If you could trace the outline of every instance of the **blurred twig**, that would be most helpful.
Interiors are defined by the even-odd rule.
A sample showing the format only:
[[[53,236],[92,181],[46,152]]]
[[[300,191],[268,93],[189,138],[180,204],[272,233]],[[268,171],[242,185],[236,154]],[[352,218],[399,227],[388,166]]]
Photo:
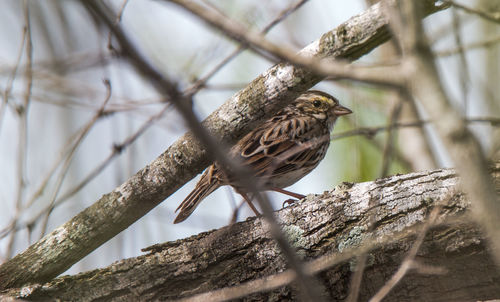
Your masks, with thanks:
[[[115,21],[115,25],[119,24],[121,22],[122,18],[125,8],[129,1],[130,0],[123,0],[123,1],[117,14]],[[108,41],[107,48],[112,52],[113,52],[112,39],[113,36],[111,30],[108,35]]]
[[[131,135],[122,142],[114,145],[110,154],[78,183],[63,194],[52,204],[48,207],[45,207],[39,214],[34,216],[27,224],[28,225],[34,224],[39,220],[41,216],[54,209],[58,206],[69,200],[72,197],[104,170],[112,161],[115,158],[123,152],[123,150],[133,143],[150,127],[159,119],[163,116],[166,111],[170,108],[170,104],[166,104],[161,110],[151,117],[145,122]]]
[[[65,157],[63,164],[52,193],[49,204],[42,219],[42,224],[40,238],[44,236],[47,230],[47,226],[50,215],[54,208],[57,196],[61,187],[65,177],[68,171],[74,155],[76,151],[86,136],[98,120],[105,115],[105,108],[107,104],[111,98],[112,93],[111,84],[108,80],[104,80],[104,84],[106,87],[107,93],[104,102],[94,116],[90,121],[83,129],[77,138],[72,147],[68,152]]]
[[[466,44],[462,46],[450,49],[444,50],[438,50],[434,51],[434,56],[444,57],[459,54],[464,51],[474,50],[477,49],[490,47],[500,43],[500,37],[498,36],[493,38],[473,43]]]
[[[343,251],[329,254],[308,262],[306,264],[308,274],[317,274],[343,262],[353,258],[362,256],[379,247],[384,246],[415,235],[419,238],[424,237],[430,227],[441,225],[449,225],[454,223],[463,222],[463,216],[459,219],[447,219],[438,223],[434,222],[424,224],[424,226],[410,228],[402,232],[389,236],[385,236],[376,240],[368,240],[361,245],[342,250]],[[237,285],[200,294],[179,300],[183,302],[204,302],[227,301],[247,296],[256,293],[269,291],[289,284],[294,280],[294,272],[289,269],[284,272],[250,281]],[[430,273],[442,274],[444,270],[437,270]],[[418,250],[419,245],[414,244],[413,249]]]
[[[203,86],[204,88],[208,80],[212,77],[221,69],[234,58],[248,48],[245,44],[239,44],[239,46],[229,55],[221,61],[210,71],[206,75],[199,79],[187,89],[184,93],[187,95],[192,95]],[[261,30],[262,35],[266,33],[271,29],[282,21],[288,16],[294,12],[309,0],[300,0],[295,4],[288,8],[284,10],[273,20]],[[240,89],[246,85],[244,85],[236,89]]]
[[[15,216],[19,216],[21,214],[27,178],[27,161],[28,115],[30,104],[33,83],[32,64],[33,48],[32,44],[31,27],[28,1],[24,0],[23,5],[25,21],[26,35],[25,34],[26,41],[25,46],[26,58],[27,62],[25,71],[26,85],[23,103],[17,106],[16,110],[19,120],[19,131],[17,167],[17,174],[18,180],[16,192],[16,198],[15,207],[16,209]],[[16,236],[16,229],[15,225],[16,221],[7,245],[6,254],[6,258],[11,258],[14,251],[14,247]]]
[[[495,190],[492,179],[488,173],[487,162],[478,141],[467,128],[463,119],[452,106],[442,86],[437,70],[432,53],[426,41],[420,19],[421,10],[420,3],[408,0],[398,1],[402,7],[400,11],[393,9],[391,14],[391,20],[405,20],[402,27],[393,26],[393,30],[401,32],[398,36],[404,52],[404,59],[407,63],[402,66],[407,69],[408,89],[422,104],[429,115],[435,121],[434,125],[458,171],[462,179],[461,184],[465,192],[474,201],[471,208],[476,220],[484,229],[492,247],[492,253],[496,261],[500,264],[500,205],[499,198]]]
[[[449,4],[464,11],[468,13],[477,15],[489,21],[497,23],[500,23],[500,12],[496,12],[492,13],[486,12],[469,7],[456,2],[457,1],[443,0],[441,1],[448,4]]]
[[[192,13],[213,27],[222,31],[229,37],[241,43],[254,50],[262,50],[282,60],[284,60],[300,67],[304,67],[319,75],[336,77],[338,79],[343,78],[355,80],[394,87],[400,87],[404,84],[401,81],[402,77],[399,73],[399,69],[391,67],[371,68],[356,67],[346,62],[321,59],[309,55],[304,51],[298,54],[293,50],[284,45],[277,45],[266,39],[263,35],[247,29],[243,26],[235,21],[226,17],[215,10],[209,9],[194,2],[182,0],[166,0],[184,8]]]
[[[17,72],[20,66],[23,53],[27,37],[26,37],[28,29],[26,25],[25,27],[24,25],[21,37],[21,43],[14,67],[11,72],[7,80],[6,86],[4,90],[2,95],[3,99],[0,105],[0,134],[2,128],[4,115],[7,105],[11,104],[11,106],[15,109],[15,105],[10,103],[9,100],[11,93],[14,81],[17,75]]]
[[[464,50],[463,43],[460,31],[461,27],[460,19],[455,9],[452,9],[453,31],[453,35],[456,45],[459,50],[458,54],[459,58],[459,71],[458,75],[459,79],[459,85],[461,92],[462,101],[464,105],[464,116],[468,115],[469,102],[468,98],[470,81],[470,72]]]
[[[91,11],[112,31],[120,46],[120,53],[128,59],[140,74],[148,78],[153,86],[167,99],[172,103],[184,119],[194,135],[221,165],[232,172],[235,177],[241,181],[253,179],[250,171],[242,166],[236,164],[227,157],[223,147],[214,138],[201,124],[189,106],[191,102],[190,97],[182,94],[177,88],[177,84],[163,75],[140,54],[131,43],[125,32],[119,27],[114,24],[110,19],[108,8],[97,2],[91,1],[84,1],[81,3]],[[242,184],[247,188],[247,192],[254,194],[260,205],[269,224],[270,231],[287,260],[291,268],[295,271],[301,294],[305,299],[319,301],[321,300],[315,289],[316,285],[312,283],[306,275],[303,267],[297,255],[282,232],[273,215],[273,210],[265,194],[260,194],[259,189],[256,183],[252,181],[247,181]]]
[[[415,258],[420,247],[424,241],[426,235],[428,231],[436,222],[439,213],[442,207],[438,205],[432,210],[427,219],[424,223],[421,229],[418,233],[417,237],[413,245],[410,250],[406,256],[403,260],[398,270],[393,275],[389,281],[368,301],[372,302],[380,302],[402,279],[411,268],[413,268],[413,264],[415,263]]]
[[[401,112],[403,104],[402,103],[403,101],[400,95],[393,91],[390,95],[391,95],[393,99],[393,107],[390,114],[389,118],[387,135],[383,151],[382,158],[382,164],[379,176],[384,177],[388,175],[392,155],[394,147],[394,143],[396,136],[395,126],[400,117]]]
[[[395,123],[390,126],[368,127],[361,127],[351,130],[346,131],[332,135],[331,138],[333,140],[345,138],[355,136],[362,135],[371,138],[380,132],[387,131],[392,128],[421,127],[432,122],[431,120],[421,120],[423,121],[405,122],[401,122]],[[494,127],[500,127],[500,118],[492,117],[477,117],[473,118],[470,118],[463,120],[467,123],[484,123],[489,124]]]

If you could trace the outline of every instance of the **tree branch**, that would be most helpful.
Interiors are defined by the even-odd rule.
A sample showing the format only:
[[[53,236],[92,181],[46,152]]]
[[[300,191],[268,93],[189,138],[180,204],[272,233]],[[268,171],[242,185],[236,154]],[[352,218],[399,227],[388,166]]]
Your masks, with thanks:
[[[454,170],[444,169],[395,176],[375,181],[356,184],[345,183],[321,195],[310,195],[300,203],[277,212],[277,217],[297,250],[305,260],[308,273],[315,274],[328,290],[322,294],[330,299],[340,300],[347,297],[350,277],[354,274],[356,263],[353,259],[365,252],[369,256],[359,294],[360,301],[366,301],[375,294],[406,259],[412,258],[410,270],[393,290],[385,297],[384,301],[399,301],[416,299],[427,301],[484,300],[498,298],[500,285],[498,272],[487,250],[485,239],[478,228],[472,224],[467,210],[472,203],[457,189],[459,180]],[[32,299],[91,300],[166,300],[186,298],[190,301],[222,301],[245,297],[252,301],[263,300],[271,296],[278,300],[292,300],[296,298],[291,288],[294,277],[292,270],[286,270],[286,263],[262,218],[252,218],[243,222],[181,240],[154,245],[143,250],[149,254],[119,261],[105,268],[58,278],[49,283],[30,286],[5,292],[12,297]],[[500,163],[490,171],[500,189]],[[433,218],[426,218],[432,212]]]

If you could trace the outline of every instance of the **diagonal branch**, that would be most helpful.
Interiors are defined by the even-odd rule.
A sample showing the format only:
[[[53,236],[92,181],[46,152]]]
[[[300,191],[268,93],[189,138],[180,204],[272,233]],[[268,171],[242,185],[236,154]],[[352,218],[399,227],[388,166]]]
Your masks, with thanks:
[[[468,129],[464,120],[452,105],[441,83],[431,50],[427,43],[422,25],[418,17],[421,12],[421,6],[410,0],[400,0],[401,11],[393,11],[392,18],[396,20],[406,20],[405,25],[401,29],[400,43],[406,51],[403,64],[411,71],[408,78],[408,89],[422,104],[426,111],[435,122],[436,129],[443,142],[461,177],[461,184],[465,192],[473,201],[471,208],[477,223],[483,227],[492,247],[492,251],[496,261],[500,266],[500,199],[495,189],[493,180],[488,173],[487,162],[480,145],[476,138]]]
[[[277,58],[308,69],[321,76],[332,76],[338,79],[344,78],[367,82],[382,85],[394,86],[398,87],[403,84],[401,75],[399,75],[399,69],[394,67],[369,68],[355,67],[344,61],[333,61],[331,56],[329,56],[328,44],[336,41],[324,38],[332,38],[345,39],[340,27],[336,37],[323,37],[297,53],[293,50],[285,45],[279,45],[268,40],[262,34],[249,30],[237,22],[228,18],[218,11],[213,9],[209,9],[193,1],[179,0],[167,0],[182,7],[201,19],[214,28],[219,30],[232,39],[249,47],[258,53],[264,52]],[[366,24],[353,24],[352,29],[356,31],[364,28]],[[354,59],[357,57],[345,56],[334,56],[333,57],[350,60]],[[370,22],[370,20],[366,19],[362,21]]]

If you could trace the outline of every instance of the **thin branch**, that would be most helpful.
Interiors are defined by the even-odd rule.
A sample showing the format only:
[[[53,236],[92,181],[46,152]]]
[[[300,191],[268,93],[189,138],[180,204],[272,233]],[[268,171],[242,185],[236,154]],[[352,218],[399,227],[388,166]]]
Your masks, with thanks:
[[[460,4],[455,1],[446,0],[442,0],[442,2],[449,4],[466,12],[472,14],[474,14],[483,18],[489,21],[497,23],[500,23],[500,12],[490,13],[482,11]]]
[[[394,92],[392,92],[391,95],[394,100],[392,111],[390,114],[388,126],[388,131],[383,151],[382,158],[382,164],[379,176],[384,177],[388,175],[392,155],[394,147],[394,142],[396,138],[396,132],[394,127],[399,119],[401,112],[403,104],[402,103],[403,101],[400,95],[398,95]]]
[[[61,205],[72,197],[95,178],[119,155],[129,146],[135,142],[138,138],[158,120],[163,117],[166,111],[170,108],[170,104],[166,104],[159,112],[152,116],[145,122],[131,135],[122,142],[114,145],[111,152],[106,159],[105,159],[91,171],[77,184],[68,190],[51,205],[43,209],[39,214],[34,216],[31,221],[26,224],[29,225],[34,224],[43,215]]]
[[[101,113],[102,106],[96,115],[70,138],[62,149],[63,149],[59,158],[54,162],[46,175],[43,179],[38,187],[30,198],[25,202],[23,211],[31,207],[46,190],[49,182],[56,171],[63,162],[67,163],[71,161],[71,158],[81,142],[91,128],[97,121],[98,119],[108,115],[108,111],[103,110]],[[25,228],[31,228],[42,215],[54,208],[52,205],[49,205],[31,220],[23,225],[18,224],[16,229],[15,223],[19,218],[19,216],[14,216],[11,221],[7,226],[0,230],[0,238],[4,237],[14,230]]]
[[[215,10],[200,5],[192,1],[178,0],[166,0],[184,8],[214,27],[220,30],[229,37],[249,47],[254,50],[263,50],[275,56],[296,66],[306,68],[319,75],[326,76],[331,76],[337,79],[349,79],[394,87],[400,87],[404,84],[400,81],[403,77],[399,73],[399,68],[389,67],[371,68],[355,67],[346,62],[336,61],[329,59],[323,59],[311,56],[307,51],[303,51],[297,54],[294,50],[290,49],[284,45],[277,45],[269,41],[261,34],[249,30],[235,21],[226,17]]]
[[[206,75],[199,79],[187,89],[184,93],[186,95],[192,95],[201,88],[206,86],[207,81],[211,78],[228,63],[242,52],[248,48],[244,44],[240,44],[234,51],[220,62],[210,71]],[[265,34],[269,32],[273,27],[283,21],[287,17],[298,9],[309,0],[301,0],[292,6],[284,10],[273,20],[261,30],[261,34]],[[238,88],[239,89],[243,88],[246,84]]]
[[[187,97],[182,95],[177,89],[177,85],[163,75],[143,57],[133,46],[125,33],[122,29],[111,22],[108,9],[103,5],[93,1],[82,1],[82,3],[100,19],[113,33],[120,45],[120,51],[132,64],[140,74],[148,78],[153,86],[174,105],[185,121],[195,136],[202,144],[206,148],[209,153],[213,155],[220,164],[228,170],[240,181],[252,179],[252,174],[250,170],[240,165],[236,164],[226,156],[227,152],[201,124],[189,106],[191,100]],[[261,191],[254,181],[248,181],[242,183],[249,193],[253,193],[258,201],[266,219],[269,224],[270,231],[287,260],[291,268],[295,271],[300,292],[304,299],[318,301],[322,301],[316,289],[317,286],[306,276],[301,261],[283,233],[280,227],[274,218],[273,209],[266,195],[259,193]]]
[[[402,29],[404,34],[399,36],[401,42],[408,51],[405,58],[406,66],[410,68],[408,89],[420,101],[427,112],[433,120],[437,131],[449,153],[462,179],[461,183],[465,192],[473,201],[471,209],[477,222],[483,226],[492,247],[493,255],[498,264],[500,264],[500,206],[499,197],[494,187],[494,183],[488,172],[487,162],[479,142],[467,128],[465,122],[459,114],[452,106],[442,86],[431,50],[427,44],[419,17],[420,12],[418,3],[410,0],[403,0],[399,2],[403,7],[400,13],[392,14],[392,18],[400,18],[406,20],[405,25]]]
[[[42,220],[42,224],[40,238],[44,236],[47,230],[47,226],[50,215],[52,213],[56,199],[63,182],[68,171],[74,155],[83,140],[98,120],[104,115],[104,111],[107,104],[111,98],[112,93],[111,86],[109,80],[104,80],[104,84],[106,88],[107,93],[104,102],[91,120],[82,131],[79,136],[76,140],[73,146],[69,151],[64,162],[60,173],[55,185],[48,207],[49,210],[45,212],[45,214]]]
[[[458,53],[459,59],[459,68],[460,70],[458,74],[459,80],[459,85],[461,92],[462,97],[462,101],[464,105],[464,116],[467,116],[469,104],[468,96],[469,92],[470,78],[470,73],[467,61],[463,47],[463,44],[460,32],[461,25],[460,20],[457,13],[455,9],[452,9],[453,21],[453,35],[455,42],[457,46],[460,50]]]
[[[446,50],[438,50],[433,52],[435,56],[442,57],[444,57],[459,54],[464,51],[468,51],[477,49],[490,47],[500,43],[500,36],[498,36],[493,38],[482,41],[471,43],[458,47]]]
[[[24,198],[27,174],[26,172],[27,164],[27,155],[28,143],[27,139],[28,135],[28,117],[33,83],[32,62],[33,54],[30,17],[29,12],[29,5],[27,0],[24,0],[23,4],[26,32],[26,48],[25,46],[27,65],[25,70],[26,86],[23,104],[17,107],[17,111],[19,119],[19,132],[17,170],[17,174],[18,180],[16,192],[16,209],[15,216],[19,216],[22,210],[22,202]],[[16,234],[16,232],[12,232],[7,245],[6,254],[7,258],[11,258],[13,253]]]
[[[129,1],[130,0],[123,0],[123,1],[117,14],[115,21],[115,25],[119,24],[121,22],[124,11]],[[108,44],[107,46],[109,50],[113,51],[112,41],[112,37],[113,37],[111,30],[108,35]]]
[[[0,133],[2,127],[4,114],[7,106],[10,102],[9,101],[14,81],[17,75],[17,72],[20,66],[22,57],[23,56],[23,52],[25,48],[25,42],[27,38],[26,36],[28,31],[27,26],[24,26],[22,32],[21,39],[21,43],[17,58],[16,57],[16,62],[7,80],[6,86],[2,95],[4,100],[0,104]],[[11,106],[15,107],[14,105]]]
[[[494,117],[477,117],[475,118],[468,118],[464,121],[471,123],[488,123],[493,127],[500,127],[500,118]]]
[[[379,302],[401,281],[406,274],[413,266],[415,258],[420,247],[424,241],[426,235],[428,231],[435,223],[441,208],[440,206],[436,206],[430,213],[428,218],[424,224],[422,228],[418,234],[416,239],[413,245],[397,271],[393,275],[389,281],[368,301],[372,302]]]
[[[391,126],[365,127],[361,127],[354,129],[335,134],[331,136],[331,140],[335,140],[349,137],[362,135],[368,138],[372,138],[380,132],[384,131],[388,131],[391,129],[404,128],[421,127],[432,122],[431,120],[420,120],[422,121],[406,122],[401,122],[395,123]],[[467,123],[484,123],[489,124],[494,127],[500,127],[500,118],[490,117],[478,117],[474,118],[470,118],[463,120]]]

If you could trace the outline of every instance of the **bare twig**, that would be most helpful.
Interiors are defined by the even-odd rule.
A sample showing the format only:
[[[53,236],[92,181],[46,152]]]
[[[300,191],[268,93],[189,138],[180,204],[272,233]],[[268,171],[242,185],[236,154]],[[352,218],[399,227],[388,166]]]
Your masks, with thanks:
[[[22,209],[22,202],[24,197],[27,173],[26,174],[27,160],[28,115],[31,97],[33,80],[32,67],[32,58],[33,52],[32,45],[31,28],[29,12],[29,3],[25,0],[23,3],[25,19],[26,35],[26,48],[25,46],[27,64],[25,69],[26,87],[23,103],[16,108],[19,118],[19,132],[17,170],[17,174],[18,180],[16,192],[16,211],[15,216],[19,216]],[[16,233],[17,232],[12,232],[7,245],[6,254],[7,258],[11,258],[13,251]]]
[[[206,75],[199,79],[186,90],[184,94],[188,95],[192,95],[201,88],[206,86],[207,81],[212,77],[228,63],[242,52],[248,48],[244,44],[240,44],[233,52],[221,61],[210,71]],[[304,4],[309,0],[301,0],[292,6],[282,11],[278,16],[262,29],[261,33],[263,34],[267,33],[271,29],[282,21],[288,16],[300,8]],[[236,89],[240,89],[246,85],[244,85]]]
[[[450,49],[444,50],[440,50],[434,51],[434,55],[440,57],[444,57],[459,54],[465,51],[473,50],[477,49],[490,47],[500,43],[500,36],[499,38],[498,36],[493,38],[482,41],[466,44],[462,46]]]
[[[394,142],[396,138],[396,133],[394,125],[396,125],[401,113],[402,105],[403,100],[402,100],[401,96],[394,92],[392,92],[391,95],[394,100],[392,111],[390,114],[388,126],[388,131],[384,148],[382,156],[382,164],[380,172],[380,177],[384,177],[388,175],[392,155],[394,146]]]
[[[215,10],[207,8],[191,1],[179,0],[166,0],[181,6],[206,22],[210,25],[220,30],[233,39],[249,47],[254,50],[262,50],[273,55],[278,58],[289,62],[297,66],[306,68],[319,75],[328,76],[332,76],[338,79],[344,78],[349,79],[394,87],[400,87],[404,84],[401,81],[402,77],[399,73],[399,68],[388,67],[372,68],[355,67],[346,62],[335,61],[313,57],[306,51],[303,51],[298,54],[293,50],[283,45],[277,45],[269,41],[261,34],[249,30],[235,21],[226,17]],[[317,47],[322,47],[318,44]]]
[[[129,1],[130,0],[123,0],[123,1],[117,14],[115,21],[115,25],[119,24],[121,22],[124,11],[125,8]],[[109,32],[108,39],[108,44],[107,46],[109,50],[113,51],[112,40],[112,32]]]
[[[455,1],[446,0],[442,0],[442,2],[449,4],[464,11],[468,13],[477,15],[489,21],[497,23],[500,23],[500,12],[495,12],[494,14],[486,12],[471,8],[467,6],[460,4]]]
[[[461,27],[460,20],[457,13],[455,9],[452,10],[453,16],[453,34],[457,47],[459,50],[458,54],[460,62],[459,67],[460,70],[458,74],[459,80],[459,85],[461,92],[462,97],[462,101],[464,105],[464,116],[467,116],[469,104],[468,98],[470,81],[468,64],[465,56],[460,30]]]
[[[114,145],[111,152],[106,159],[105,159],[91,171],[78,183],[63,194],[51,205],[43,209],[39,214],[34,216],[27,224],[28,225],[34,224],[43,215],[59,206],[70,199],[105,169],[112,161],[115,158],[123,152],[126,148],[132,144],[150,127],[159,119],[161,118],[170,107],[170,104],[166,104],[161,110],[151,117],[145,122],[131,135],[122,142]]]
[[[47,226],[50,215],[52,213],[56,199],[65,177],[68,171],[74,155],[81,143],[88,133],[99,119],[103,116],[105,112],[105,108],[107,104],[111,98],[112,93],[111,86],[109,80],[104,80],[107,92],[104,102],[91,120],[82,131],[69,151],[63,164],[61,171],[57,180],[48,206],[48,210],[45,212],[42,224],[40,238],[44,236],[47,230]]]
[[[14,67],[11,72],[7,80],[6,86],[3,93],[3,100],[0,104],[0,133],[1,131],[1,127],[3,123],[3,119],[6,108],[9,103],[9,100],[14,81],[21,63],[21,61],[23,54],[23,50],[25,49],[25,45],[27,30],[27,26],[24,26],[21,37],[21,43]],[[15,107],[14,105],[11,106]]]
[[[74,137],[69,139],[62,151],[60,157],[54,163],[49,170],[46,176],[42,181],[31,197],[27,200],[23,206],[24,211],[32,206],[45,191],[50,180],[62,163],[65,162],[63,171],[67,171],[67,165],[70,163],[74,153],[97,120],[107,115],[105,108],[101,104],[101,107],[90,121],[85,124],[79,131],[77,131]],[[14,214],[9,224],[0,230],[0,238],[7,236],[10,232],[25,228],[32,228],[39,220],[44,215],[46,215],[65,201],[83,187],[83,183],[81,183],[75,187],[79,189],[73,189],[64,195],[65,198],[53,199],[57,194],[53,192],[52,202],[23,225],[18,222],[19,216]],[[109,100],[110,92],[110,86],[106,80],[104,85],[108,86],[108,96],[104,104],[105,106]],[[57,181],[59,185],[62,180],[61,176],[65,174],[65,172],[61,172],[61,174]],[[91,176],[85,178],[85,184],[91,180]]]
[[[493,127],[500,127],[500,118],[490,117],[478,117],[474,118],[468,118],[467,117],[466,122],[473,123],[488,123]]]
[[[367,127],[361,127],[351,130],[346,131],[332,135],[330,139],[335,140],[355,136],[362,135],[371,138],[379,133],[383,131],[387,131],[391,128],[402,128],[421,127],[432,122],[433,121],[427,120],[421,120],[423,121],[406,122],[402,122],[396,123],[391,126]],[[484,123],[489,124],[494,127],[500,127],[500,118],[490,117],[478,117],[474,118],[470,118],[463,120],[467,123]]]
[[[421,102],[429,115],[435,122],[436,129],[449,153],[462,179],[461,183],[465,191],[470,197],[474,201],[471,208],[477,222],[483,226],[493,248],[492,249],[495,260],[500,264],[500,205],[499,198],[494,188],[493,181],[489,174],[485,157],[477,140],[467,128],[466,124],[459,114],[451,105],[441,84],[431,51],[425,40],[423,29],[418,16],[420,12],[418,5],[414,1],[404,0],[399,2],[403,7],[401,15],[393,14],[392,18],[403,18],[406,22],[402,29],[405,33],[399,36],[404,49],[408,50],[405,54],[406,67],[410,70],[408,88]]]

